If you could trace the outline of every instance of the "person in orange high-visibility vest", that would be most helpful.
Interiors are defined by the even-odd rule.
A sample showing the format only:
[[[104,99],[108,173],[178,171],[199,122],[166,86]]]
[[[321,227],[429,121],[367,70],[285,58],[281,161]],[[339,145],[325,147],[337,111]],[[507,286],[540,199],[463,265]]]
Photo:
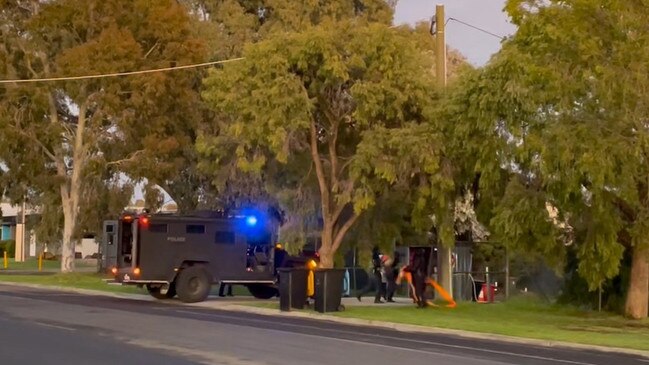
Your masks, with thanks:
[[[409,271],[409,267],[407,266],[403,266],[405,267],[402,267],[397,278],[396,282],[397,286],[401,284],[402,280],[405,280],[408,285],[410,290],[409,291],[411,298],[415,304],[419,301],[415,293],[415,289],[413,284],[412,281],[412,276],[410,272]]]
[[[410,271],[410,267],[407,266],[402,268],[397,279],[397,284],[399,284],[404,280],[407,282],[410,288],[410,293],[414,303],[419,304],[419,299],[416,293],[415,287],[413,284],[413,279],[412,275]],[[456,303],[450,294],[445,290],[436,282],[432,278],[427,278],[426,283],[434,288],[448,303],[446,307],[452,308],[456,307]],[[427,304],[430,306],[436,306],[430,301],[426,300]]]

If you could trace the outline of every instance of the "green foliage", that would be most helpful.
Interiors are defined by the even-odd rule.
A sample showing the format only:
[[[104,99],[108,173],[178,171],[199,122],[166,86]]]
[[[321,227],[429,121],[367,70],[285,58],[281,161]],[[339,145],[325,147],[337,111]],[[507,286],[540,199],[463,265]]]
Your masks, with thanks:
[[[155,212],[159,210],[162,206],[164,202],[164,196],[161,191],[151,184],[147,184],[144,188],[145,208],[151,212]]]
[[[368,254],[376,244],[384,252],[390,252],[394,246],[399,244],[418,245],[425,245],[429,243],[427,234],[422,230],[418,230],[413,227],[410,220],[412,206],[409,202],[408,192],[404,189],[393,189],[383,191],[375,200],[374,205],[367,210],[361,217],[345,239],[345,248],[358,248]]]
[[[0,241],[0,251],[2,254],[7,253],[8,257],[15,257],[15,253],[16,245],[14,240],[2,240],[4,241]]]
[[[61,208],[60,195],[53,193],[48,194],[40,194],[29,202],[36,206],[40,206],[41,210],[37,220],[34,224],[34,232],[38,239],[39,243],[46,244],[51,251],[57,251],[61,248],[63,223],[63,213]]]
[[[372,206],[377,192],[382,191],[396,170],[377,165],[376,171],[363,167],[367,161],[376,162],[370,155],[376,151],[371,145],[382,135],[386,148],[398,141],[399,135],[389,136],[390,131],[404,129],[404,136],[409,133],[415,138],[415,125],[425,120],[427,111],[434,99],[431,90],[430,66],[415,42],[409,39],[409,32],[393,30],[380,24],[361,25],[350,22],[339,22],[334,27],[324,26],[310,28],[303,33],[283,34],[248,47],[243,61],[227,65],[221,70],[214,71],[206,80],[204,97],[219,116],[217,125],[199,137],[197,148],[202,155],[221,159],[230,150],[237,156],[236,167],[274,187],[275,191],[299,191],[312,197],[319,192],[324,225],[333,224],[335,233],[341,231],[346,222],[355,220],[360,213]],[[439,165],[432,155],[424,168],[432,171]],[[213,164],[204,164],[215,175],[218,171]]]
[[[314,25],[331,24],[354,18],[370,22],[378,22],[388,25],[392,22],[392,10],[384,0],[364,0],[358,1],[344,0],[319,1],[315,0],[268,0],[262,2],[262,8],[268,13],[264,17],[262,31],[267,33],[282,31],[300,32]]]
[[[351,19],[364,22],[379,22],[387,25],[391,24],[394,7],[382,0],[333,0],[325,1],[301,0],[295,1],[283,0],[180,0],[200,21],[195,27],[203,40],[207,40],[212,58],[227,59],[241,56],[246,44],[254,43],[276,34],[300,32],[317,25],[328,24]]]
[[[42,209],[54,213],[43,218],[49,222],[43,230],[54,234],[63,215],[62,240],[68,256],[73,253],[71,239],[88,225],[96,226],[97,214],[84,214],[80,207],[93,207],[100,198],[102,188],[96,187],[97,179],[107,182],[105,189],[113,189],[111,182],[119,171],[127,170],[138,179],[142,170],[154,165],[152,179],[162,179],[169,176],[171,170],[183,165],[181,146],[192,143],[189,129],[201,117],[200,96],[197,90],[201,76],[201,71],[181,71],[128,77],[65,81],[39,84],[7,84],[0,87],[0,134],[4,142],[0,147],[0,160],[6,168],[7,193],[13,202],[29,196],[31,200],[55,204]],[[170,0],[156,2],[115,0],[103,1],[59,0],[46,2],[8,2],[0,14],[1,31],[0,62],[7,78],[30,78],[87,75],[163,67],[204,61],[206,52],[203,42],[195,37],[192,18],[185,8]],[[64,256],[63,265],[73,262]]]
[[[370,206],[375,203],[373,195],[377,185],[376,180],[384,184],[380,186],[384,194],[397,190],[405,191],[400,204],[410,210],[402,216],[411,216],[411,222],[417,229],[428,230],[435,224],[441,237],[442,243],[452,245],[455,240],[451,204],[451,197],[455,187],[451,168],[443,156],[446,147],[439,133],[426,120],[423,124],[411,123],[397,129],[379,128],[365,133],[363,142],[359,143],[358,156],[352,166],[352,171],[364,184],[360,192],[370,199],[361,202]],[[438,219],[431,221],[430,216],[434,214]]]
[[[576,254],[572,248],[569,252],[564,278],[564,287],[562,292],[558,299],[558,303],[579,305],[594,310],[598,308],[599,292],[591,290],[587,281],[578,272],[579,261]],[[602,308],[607,311],[614,312],[622,314],[624,310],[624,304],[627,294],[630,277],[631,255],[627,251],[623,257],[623,262],[619,275],[602,283]]]
[[[467,173],[480,172],[481,202],[486,204],[492,214],[491,228],[503,241],[513,246],[535,251],[560,262],[565,255],[565,244],[574,245],[579,275],[585,279],[590,290],[598,288],[600,284],[618,275],[624,251],[644,244],[647,231],[646,208],[649,204],[646,177],[649,173],[645,157],[649,155],[646,92],[649,40],[644,29],[647,7],[636,1],[598,3],[584,0],[554,1],[510,0],[506,7],[519,27],[517,34],[503,44],[503,48],[487,67],[468,76],[461,88],[453,92],[451,111],[459,112],[463,121],[452,131],[471,140],[487,142],[480,144],[468,143],[464,168]],[[556,209],[556,217],[549,216],[548,205]],[[503,185],[503,176],[511,182]]]
[[[477,272],[476,267],[488,266],[491,270],[498,271],[502,271],[505,266],[505,259],[506,257],[505,252],[506,248],[501,242],[486,241],[484,242],[475,242],[472,249],[472,253],[474,268],[473,270]],[[515,272],[510,268],[510,275],[515,277],[520,274]],[[510,261],[516,261],[516,258],[510,258]]]
[[[113,219],[121,213],[128,204],[133,195],[134,189],[133,184],[121,181],[118,176],[110,174],[110,170],[106,170],[101,175],[96,173],[91,176],[86,177],[87,183],[84,187],[83,197],[81,201],[80,213],[77,224],[77,229],[74,237],[79,240],[85,234],[95,234],[98,238],[103,230],[103,222],[108,219]]]
[[[305,217],[318,211],[311,201],[317,196],[308,185],[316,180],[308,181],[286,177],[304,166],[304,158],[299,158],[287,164],[300,168],[273,166],[263,173],[258,173],[262,164],[267,167],[274,163],[263,154],[247,159],[237,158],[238,141],[221,134],[218,127],[202,125],[199,129],[203,136],[217,136],[217,138],[202,138],[194,143],[204,156],[209,155],[210,159],[197,160],[196,155],[185,149],[181,156],[165,155],[161,156],[151,164],[143,165],[139,160],[140,171],[135,175],[144,177],[164,188],[179,205],[181,211],[190,210],[199,206],[209,208],[240,204],[241,199],[255,199],[269,202],[276,201],[292,213],[294,223],[285,226],[284,236],[304,237],[299,231],[312,224],[294,222],[297,216]],[[207,42],[211,57],[221,59],[241,56],[245,45],[276,36],[281,37],[287,32],[300,32],[315,26],[350,20],[362,23],[379,22],[386,25],[391,24],[394,2],[379,0],[365,0],[361,1],[341,0],[323,2],[275,0],[261,1],[233,0],[222,1],[206,0],[185,0],[181,2],[200,20],[194,24],[197,34]],[[419,44],[429,48],[432,43],[425,27],[419,27],[417,40]],[[168,166],[170,160],[178,161],[167,170],[161,167]],[[282,179],[281,187],[271,183],[276,179]],[[215,117],[205,112],[204,119],[209,120]],[[205,177],[204,171],[211,171]],[[415,38],[413,33],[408,38]]]
[[[513,179],[509,184],[501,202],[495,209],[491,224],[494,228],[494,237],[505,241],[511,249],[527,252],[539,252],[557,266],[562,262],[564,246],[560,244],[559,230],[550,218],[546,206],[546,195],[541,192],[536,192],[526,188],[518,179]]]

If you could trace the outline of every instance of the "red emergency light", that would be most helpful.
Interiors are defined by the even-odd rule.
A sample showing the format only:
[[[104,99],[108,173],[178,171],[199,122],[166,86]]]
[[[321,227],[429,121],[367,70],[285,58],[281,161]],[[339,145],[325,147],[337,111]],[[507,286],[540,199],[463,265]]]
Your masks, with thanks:
[[[140,226],[142,226],[144,228],[148,228],[149,224],[149,217],[145,216],[141,216],[139,219]]]

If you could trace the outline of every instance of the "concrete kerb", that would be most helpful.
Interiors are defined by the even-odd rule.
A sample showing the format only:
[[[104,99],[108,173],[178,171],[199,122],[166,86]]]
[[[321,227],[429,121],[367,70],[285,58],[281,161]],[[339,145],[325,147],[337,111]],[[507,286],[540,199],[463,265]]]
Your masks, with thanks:
[[[287,317],[309,319],[343,324],[395,330],[401,332],[407,332],[450,335],[467,338],[485,340],[491,340],[546,347],[551,347],[621,353],[645,357],[649,359],[649,351],[612,347],[565,342],[523,338],[497,334],[474,332],[452,329],[430,327],[390,322],[341,317],[319,313],[298,311],[282,312],[277,309],[262,308],[232,303],[218,303],[217,307],[213,301],[191,304],[182,303],[174,300],[165,300],[164,303],[180,306],[187,306],[206,309],[214,309],[237,312],[242,312],[275,317]],[[117,293],[95,290],[25,283],[0,282],[0,285],[27,287],[54,291],[71,292],[84,295],[97,295],[125,299],[149,301],[160,301],[147,295],[141,294]]]
[[[86,295],[91,295],[104,296],[125,299],[132,299],[148,301],[154,301],[157,300],[148,295],[141,294],[121,293],[117,293],[98,290],[76,288],[72,287],[37,284],[14,282],[6,282],[0,281],[0,285],[10,286],[14,286],[47,290],[53,291],[68,292]]]
[[[397,323],[335,316],[317,313],[301,312],[281,312],[276,309],[261,308],[242,305],[229,304],[217,307],[218,309],[250,313],[271,316],[281,316],[319,320],[344,324],[395,330],[401,332],[450,335],[467,338],[485,340],[491,340],[546,347],[565,348],[630,354],[649,358],[649,351],[575,343],[524,338],[495,334],[465,331],[461,330],[422,326]],[[212,308],[204,305],[191,305],[207,308]]]

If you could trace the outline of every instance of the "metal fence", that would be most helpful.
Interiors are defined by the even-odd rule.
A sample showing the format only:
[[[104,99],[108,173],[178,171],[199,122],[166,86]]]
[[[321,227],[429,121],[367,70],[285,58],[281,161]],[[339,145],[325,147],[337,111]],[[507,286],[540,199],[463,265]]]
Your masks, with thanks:
[[[483,271],[455,271],[453,274],[453,297],[458,301],[501,301],[507,299],[512,284],[507,271],[491,271],[487,268]],[[344,267],[347,272],[345,279],[344,291],[347,295],[352,296],[356,295],[367,286],[370,279],[370,273],[363,268],[357,267]],[[410,297],[410,289],[407,284],[403,283],[397,286],[396,297]],[[493,297],[488,289],[482,293],[484,297],[480,298],[480,292],[489,287],[493,288]],[[437,299],[437,293],[430,291],[429,298]],[[437,273],[430,276],[437,281]]]

